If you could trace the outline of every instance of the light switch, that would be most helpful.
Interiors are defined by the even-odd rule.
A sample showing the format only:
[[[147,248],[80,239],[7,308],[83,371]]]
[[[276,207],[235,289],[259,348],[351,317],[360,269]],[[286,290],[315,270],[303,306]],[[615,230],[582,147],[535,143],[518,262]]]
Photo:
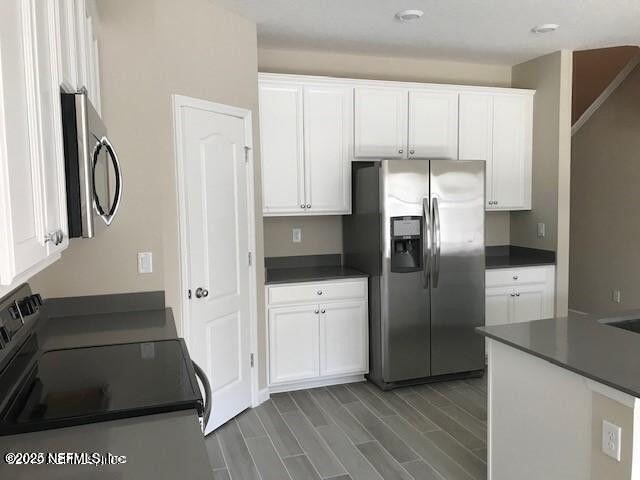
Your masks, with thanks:
[[[295,243],[301,243],[302,239],[302,232],[301,228],[293,228],[292,231],[292,241]]]
[[[152,252],[138,252],[138,273],[143,274],[148,273],[152,273],[153,269],[153,265]]]
[[[618,461],[621,461],[621,427],[604,420],[602,421],[602,452]]]

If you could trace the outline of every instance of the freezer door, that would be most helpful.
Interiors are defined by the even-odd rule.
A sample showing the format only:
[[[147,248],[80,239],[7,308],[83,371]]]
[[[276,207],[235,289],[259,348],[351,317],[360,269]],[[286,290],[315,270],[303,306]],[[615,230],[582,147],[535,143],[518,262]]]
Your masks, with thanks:
[[[382,374],[384,382],[393,382],[429,376],[430,342],[428,271],[428,251],[430,247],[429,221],[429,162],[420,160],[384,160],[381,166],[380,193],[381,197],[382,275],[380,280],[381,298]]]
[[[484,339],[474,332],[475,327],[484,325],[485,279],[484,223],[485,173],[485,163],[481,161],[444,161],[431,161],[431,214],[433,226],[433,249],[431,275],[431,375],[440,375],[482,369],[484,365]]]

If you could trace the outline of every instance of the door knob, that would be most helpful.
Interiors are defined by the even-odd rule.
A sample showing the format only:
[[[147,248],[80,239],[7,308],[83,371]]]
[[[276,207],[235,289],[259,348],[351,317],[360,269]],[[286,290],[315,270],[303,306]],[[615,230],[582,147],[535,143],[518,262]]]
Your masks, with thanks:
[[[200,287],[199,286],[196,290],[195,294],[197,298],[200,298],[207,297],[209,293],[207,289],[204,289]]]

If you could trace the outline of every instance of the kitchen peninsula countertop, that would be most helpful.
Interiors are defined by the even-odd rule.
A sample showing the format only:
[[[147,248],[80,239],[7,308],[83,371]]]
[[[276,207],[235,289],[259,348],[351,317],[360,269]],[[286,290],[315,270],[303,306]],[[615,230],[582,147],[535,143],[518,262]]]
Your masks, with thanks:
[[[614,327],[608,323],[640,318],[640,310],[618,315],[604,316],[570,313],[568,317],[555,318],[503,325],[481,327],[476,329],[478,333],[490,339],[535,356],[585,377],[635,397],[640,397],[640,334]]]
[[[190,410],[173,412],[0,437],[0,478],[39,480],[56,478],[79,479],[97,478],[107,480],[173,480],[177,478],[187,478],[191,480],[212,480],[213,475],[196,411]],[[178,337],[171,309],[165,308],[163,292],[144,293],[46,300],[43,310],[49,317],[38,326],[38,340],[43,350],[95,345],[171,339]],[[126,463],[119,465],[8,465],[3,458],[7,452],[85,452],[126,456]]]

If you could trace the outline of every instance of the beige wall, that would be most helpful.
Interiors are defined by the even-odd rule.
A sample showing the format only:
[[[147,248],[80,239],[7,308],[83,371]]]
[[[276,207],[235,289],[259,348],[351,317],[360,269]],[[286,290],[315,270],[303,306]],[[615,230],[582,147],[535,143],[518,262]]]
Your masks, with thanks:
[[[511,68],[507,66],[480,64],[435,60],[336,53],[330,52],[264,48],[259,48],[258,53],[258,65],[260,72],[285,73],[386,80],[479,85],[508,87],[511,83]],[[265,256],[302,255],[322,253],[342,253],[342,230],[341,217],[323,217],[323,219],[300,217],[288,219],[265,218],[264,224],[265,236]],[[487,215],[487,245],[500,245],[509,243],[509,212],[494,212]],[[294,225],[303,228],[303,242],[298,244],[291,243],[291,229]]]
[[[573,309],[590,312],[608,312],[640,307],[640,256],[637,243],[640,236],[640,211],[638,207],[640,199],[640,134],[640,105],[639,101],[640,83],[640,67],[636,67],[634,71],[572,138],[571,219],[570,304]],[[612,289],[621,289],[621,301],[619,305],[610,301]]]
[[[591,480],[632,480],[633,444],[635,435],[634,428],[634,409],[605,396],[594,392],[592,396],[591,455]],[[622,432],[621,445],[621,458],[620,462],[602,453],[602,425],[603,419],[621,427]]]
[[[181,319],[180,302],[177,200],[174,175],[173,132],[170,94],[181,94],[250,109],[257,121],[257,44],[255,24],[223,9],[210,0],[156,0],[149,2],[110,0],[98,4],[101,24],[101,72],[103,115],[112,139],[118,150],[124,173],[123,203],[116,221],[109,229],[91,241],[73,240],[61,260],[32,279],[33,287],[48,297],[166,289],[167,303],[173,308],[179,328]],[[262,231],[260,184],[256,181],[257,216],[257,251],[259,305],[263,304]],[[136,269],[137,251],[152,251],[154,255],[154,270],[153,274],[139,275]],[[259,308],[260,338],[264,338],[263,308]],[[256,120],[254,126],[255,145],[259,145]],[[260,357],[264,366],[265,349],[261,347]],[[259,156],[256,150],[257,175],[259,179]],[[262,371],[261,384],[266,382]]]
[[[534,106],[532,211],[511,212],[510,238],[512,244],[527,247],[555,250],[557,255],[556,282],[556,315],[565,315],[567,308],[568,285],[569,209],[571,125],[571,77],[572,59],[570,51],[559,51],[513,67],[512,72],[512,86],[517,87],[535,89]],[[546,238],[537,239],[537,226],[539,222],[546,224]]]

